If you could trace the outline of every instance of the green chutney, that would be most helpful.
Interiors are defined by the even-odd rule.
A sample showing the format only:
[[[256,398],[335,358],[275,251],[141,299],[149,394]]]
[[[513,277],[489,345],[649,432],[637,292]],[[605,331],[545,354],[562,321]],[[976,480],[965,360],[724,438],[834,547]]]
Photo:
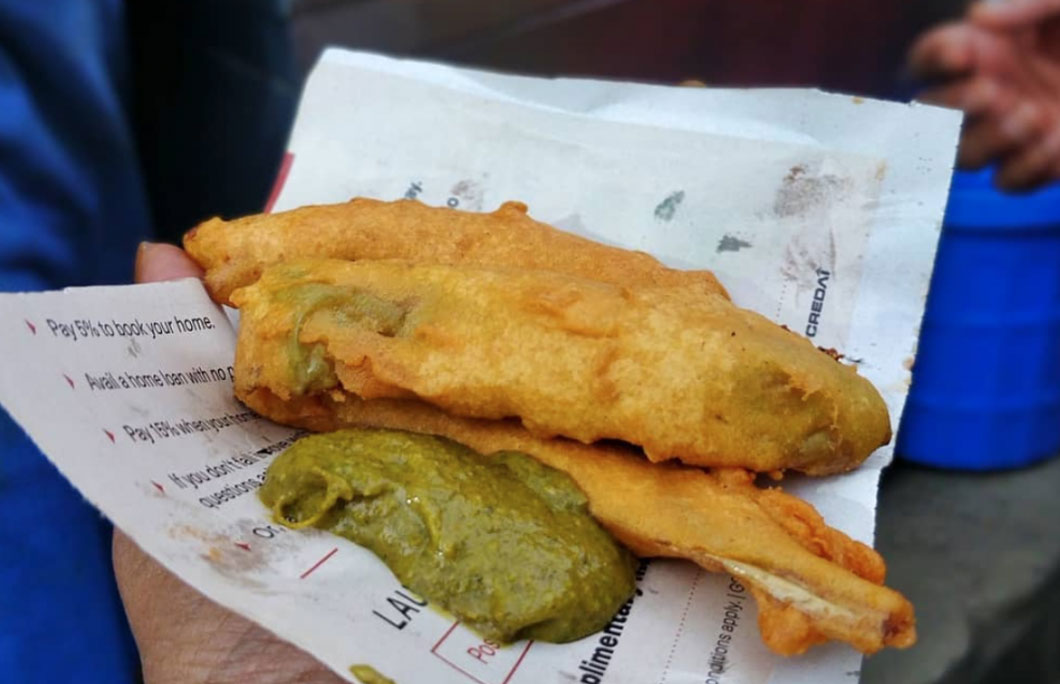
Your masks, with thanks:
[[[313,526],[331,531],[373,551],[391,569],[403,585],[446,610],[487,639],[503,642],[530,639],[561,643],[578,639],[601,630],[634,591],[634,558],[589,515],[586,498],[569,476],[516,451],[483,455],[447,439],[395,430],[352,429],[304,437],[272,462],[259,495],[278,521],[293,528]]]

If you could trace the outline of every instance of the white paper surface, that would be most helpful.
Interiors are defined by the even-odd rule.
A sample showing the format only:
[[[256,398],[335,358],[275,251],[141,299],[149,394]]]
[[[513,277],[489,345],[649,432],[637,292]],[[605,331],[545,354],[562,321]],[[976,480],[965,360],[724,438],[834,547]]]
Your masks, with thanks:
[[[713,268],[739,305],[752,308],[855,360],[884,396],[898,425],[945,200],[960,119],[954,112],[793,90],[739,91],[685,89],[580,80],[549,81],[484,73],[332,50],[310,77],[289,148],[294,160],[275,209],[346,200],[355,194],[390,199],[406,196],[473,210],[491,210],[507,199],[525,200],[533,217],[602,241],[652,252],[673,266]],[[567,646],[523,642],[496,649],[406,591],[370,552],[322,532],[285,530],[271,521],[254,493],[273,454],[296,433],[253,416],[230,396],[234,331],[197,281],[0,296],[1,402],[80,491],[152,555],[205,594],[308,650],[350,681],[349,665],[367,663],[401,684],[561,684],[743,684],[856,682],[861,657],[846,646],[832,644],[787,661],[770,654],[759,641],[754,603],[732,578],[703,572],[690,563],[658,560],[645,565],[637,594],[605,632]],[[886,447],[857,472],[834,478],[788,480],[784,487],[812,501],[832,525],[871,542],[879,470],[891,457]]]

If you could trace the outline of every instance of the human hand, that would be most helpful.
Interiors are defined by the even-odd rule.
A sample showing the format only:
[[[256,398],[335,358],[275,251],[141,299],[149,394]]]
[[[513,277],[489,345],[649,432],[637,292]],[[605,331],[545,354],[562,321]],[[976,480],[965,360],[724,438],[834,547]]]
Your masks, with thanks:
[[[996,182],[1007,189],[1026,189],[1060,178],[1060,0],[1011,0],[1007,2],[980,3],[972,7],[965,19],[930,31],[919,39],[910,53],[911,66],[919,76],[940,83],[921,94],[924,101],[962,109],[968,114],[959,149],[958,162],[964,168],[978,168],[996,160],[999,164]]]
[[[251,682],[265,684],[331,684],[344,681],[308,654],[257,625],[212,602],[154,561],[123,533],[115,529],[112,551],[115,575],[128,618],[140,652],[145,684],[215,684]],[[136,282],[149,282],[201,276],[201,270],[181,249],[170,245],[144,244],[136,256]]]

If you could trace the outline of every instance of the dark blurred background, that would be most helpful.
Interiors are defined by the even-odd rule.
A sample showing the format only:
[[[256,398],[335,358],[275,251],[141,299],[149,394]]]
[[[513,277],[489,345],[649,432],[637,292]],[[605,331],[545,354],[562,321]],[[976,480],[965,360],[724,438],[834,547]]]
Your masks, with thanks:
[[[887,98],[908,99],[916,91],[904,68],[907,48],[924,29],[963,12],[964,0],[491,0],[155,0],[128,3],[131,43],[135,58],[134,107],[144,168],[158,237],[176,242],[183,231],[210,215],[234,216],[260,210],[268,194],[304,78],[325,46],[335,45],[537,75],[579,75],[671,83],[694,78],[715,86],[798,85]]]
[[[902,88],[904,55],[912,40],[925,28],[963,11],[966,0],[576,0],[511,0],[492,2],[471,0],[300,0],[293,4],[292,26],[298,67],[303,73],[310,68],[322,46],[328,43],[534,74],[576,74],[664,82],[697,78],[713,85],[809,85],[862,94],[887,96]]]

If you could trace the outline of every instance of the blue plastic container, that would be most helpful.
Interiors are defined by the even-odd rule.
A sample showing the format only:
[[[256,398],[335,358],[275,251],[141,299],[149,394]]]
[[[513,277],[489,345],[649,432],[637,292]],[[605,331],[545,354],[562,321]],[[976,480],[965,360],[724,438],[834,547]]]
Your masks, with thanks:
[[[1006,195],[992,188],[992,172],[955,174],[923,323],[911,388],[897,440],[897,454],[908,460],[944,468],[983,470],[1017,468],[1060,454],[1060,185],[1025,195]]]

